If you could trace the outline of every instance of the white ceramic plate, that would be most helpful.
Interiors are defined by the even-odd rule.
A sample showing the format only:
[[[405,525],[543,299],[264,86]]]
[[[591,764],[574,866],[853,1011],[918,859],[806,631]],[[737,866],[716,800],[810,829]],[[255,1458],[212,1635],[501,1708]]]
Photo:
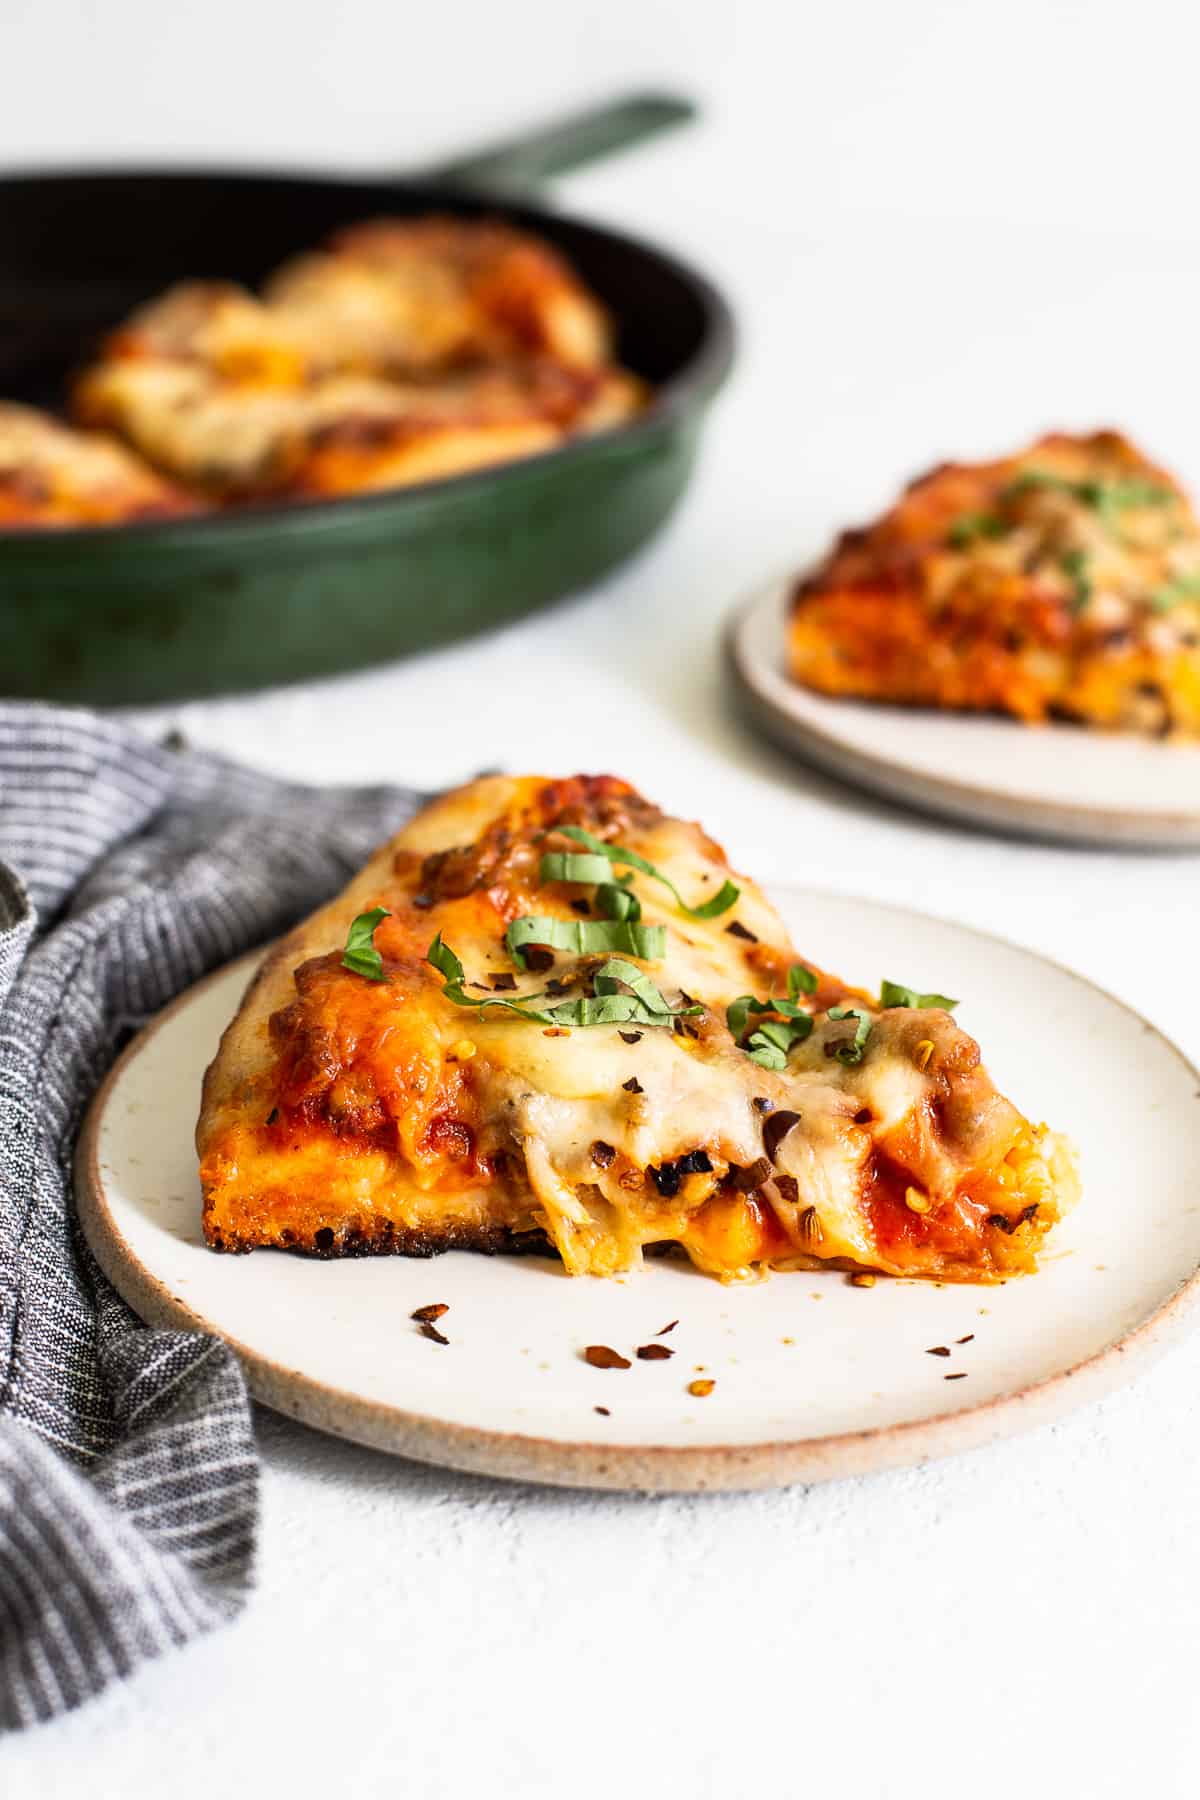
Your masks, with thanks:
[[[1032,728],[1004,718],[962,715],[828,698],[793,683],[784,673],[784,622],[790,579],[773,582],[737,609],[729,627],[725,646],[737,689],[755,720],[778,742],[829,773],[894,800],[980,826],[1028,836],[1155,849],[1193,849],[1200,846],[1200,749],[1120,734],[1105,734],[1063,724]]]
[[[219,1257],[203,1247],[192,1135],[202,1073],[249,977],[246,960],[193,989],[129,1048],[99,1095],[80,1146],[78,1193],[84,1229],[105,1271],[146,1320],[209,1329],[234,1343],[258,1398],[316,1426],[413,1457],[517,1478],[638,1489],[734,1488],[812,1479],[925,1460],[1043,1421],[1116,1384],[1181,1324],[1200,1288],[1200,1076],[1155,1029],[1087,981],[1027,951],[966,929],[877,904],[784,889],[774,894],[800,945],[823,963],[869,985],[887,976],[964,996],[958,1017],[981,1039],[995,1078],[1029,1112],[1072,1134],[1082,1149],[1085,1199],[1057,1233],[1040,1274],[993,1288],[887,1282],[856,1289],[840,1274],[779,1274],[760,1284],[727,1287],[675,1264],[656,1260],[619,1282],[567,1278],[551,1259],[450,1254],[430,1261],[383,1258],[324,1263],[271,1252]],[[675,1318],[671,1360],[600,1372],[580,1359],[583,1346],[600,1342],[630,1353]],[[447,1302],[445,1349],[421,1337],[409,1314],[425,1302]],[[704,1400],[685,1391],[701,1370],[717,1384]]]

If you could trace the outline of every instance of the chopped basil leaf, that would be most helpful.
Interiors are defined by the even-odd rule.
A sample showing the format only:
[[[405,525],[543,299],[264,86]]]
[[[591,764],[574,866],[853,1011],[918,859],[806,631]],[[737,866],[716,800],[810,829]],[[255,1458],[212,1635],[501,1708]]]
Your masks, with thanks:
[[[593,978],[593,986],[598,995],[616,994],[619,983],[627,986],[642,1003],[648,1012],[667,1018],[694,1016],[705,1011],[702,1005],[692,1002],[677,1010],[672,1010],[652,980],[634,965],[614,956],[598,969]]]
[[[1084,608],[1092,597],[1093,587],[1089,572],[1089,564],[1087,554],[1079,549],[1072,549],[1063,553],[1060,559],[1060,567],[1073,583],[1072,610],[1077,613]]]
[[[609,859],[596,855],[586,855],[574,853],[548,852],[543,854],[540,865],[540,880],[544,883],[560,880],[592,885],[607,883],[611,880],[611,867]]]
[[[758,1027],[748,1039],[746,1047],[750,1059],[762,1066],[778,1070],[785,1068],[788,1053],[793,1046],[807,1038],[813,1030],[813,1021],[810,1015],[797,1011],[788,1021],[768,1021]]]
[[[1071,479],[1046,470],[1028,469],[1021,474],[1000,493],[1001,501],[1034,488],[1049,489],[1066,493],[1098,512],[1109,524],[1115,523],[1117,516],[1126,509],[1174,504],[1177,497],[1171,488],[1139,478],[1119,478],[1107,481],[1098,479]]]
[[[960,1002],[937,993],[920,993],[902,984],[883,980],[880,992],[881,1005],[885,1008],[942,1009],[951,1012]]]
[[[961,515],[951,523],[947,535],[947,541],[953,548],[964,548],[980,539],[992,539],[1004,536],[1007,528],[1003,520],[993,514],[982,512],[969,512]]]
[[[632,878],[628,876],[617,882],[604,881],[597,886],[595,897],[597,907],[606,918],[633,923],[640,921],[642,914],[641,904],[636,895],[630,891],[626,884]]]
[[[829,1009],[827,1017],[832,1021],[857,1020],[857,1026],[853,1039],[839,1045],[834,1053],[838,1061],[849,1067],[862,1062],[872,1023],[869,1017],[851,1009],[837,1007]]]
[[[380,906],[356,917],[350,925],[342,958],[342,966],[368,980],[383,983],[388,979],[383,970],[381,954],[374,947],[373,937],[375,929],[385,917],[390,916],[390,909]]]
[[[1089,502],[1098,506],[1101,511],[1129,508],[1174,505],[1177,496],[1171,489],[1160,484],[1139,478],[1125,478],[1095,484],[1099,490],[1099,500]]]
[[[538,992],[516,1001],[490,997],[480,998],[464,992],[464,967],[453,951],[443,941],[439,932],[428,949],[427,960],[445,979],[443,994],[453,1004],[477,1009],[481,1017],[490,1008],[503,1008],[533,1022],[557,1026],[585,1026],[628,1023],[672,1027],[675,1019],[704,1012],[699,1004],[673,1010],[650,979],[634,965],[619,958],[611,958],[596,971],[593,980],[595,995],[540,1009],[527,1003],[545,997]]]
[[[797,992],[813,992],[817,984],[815,976],[801,965],[793,965],[789,972],[790,999],[773,998],[761,1001],[750,995],[739,996],[727,1006],[726,1017],[729,1030],[737,1043],[759,1066],[778,1071],[785,1068],[789,1049],[809,1036],[813,1028],[813,1018],[794,1002]],[[758,1026],[743,1043],[751,1016],[767,1013],[782,1015]]]
[[[743,995],[730,1002],[726,1009],[726,1018],[728,1029],[735,1040],[740,1040],[744,1033],[751,1013],[760,1013],[772,1010],[771,1001],[761,1001],[750,995]]]
[[[1153,610],[1157,612],[1166,612],[1178,603],[1191,599],[1200,599],[1200,571],[1175,577],[1151,595],[1150,603]]]
[[[578,955],[621,952],[647,960],[661,959],[666,951],[666,927],[659,925],[647,925],[617,918],[601,920],[566,920],[534,915],[524,915],[511,922],[505,934],[505,948],[513,962],[522,970],[527,966],[523,951],[524,946],[535,945],[572,952]]]
[[[699,907],[691,907],[686,904],[672,882],[651,863],[636,853],[619,845],[610,845],[578,827],[565,826],[559,828],[564,835],[585,846],[595,859],[604,858],[610,863],[622,864],[638,870],[665,887],[671,892],[681,910],[690,917],[706,919],[713,918],[728,910],[738,899],[740,890],[727,879],[713,897]],[[548,853],[542,858],[541,875],[542,880],[563,879],[595,879],[595,877],[566,876],[551,872],[564,862],[578,864],[586,859],[575,857],[564,857],[558,853]]]
[[[449,946],[445,945],[439,932],[429,946],[426,959],[445,979],[448,984],[461,987],[464,980],[465,972],[463,965]]]

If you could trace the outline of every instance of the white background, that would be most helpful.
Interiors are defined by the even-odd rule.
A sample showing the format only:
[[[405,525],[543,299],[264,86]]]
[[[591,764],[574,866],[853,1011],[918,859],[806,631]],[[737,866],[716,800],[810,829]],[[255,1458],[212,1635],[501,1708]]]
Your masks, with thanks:
[[[794,767],[747,735],[728,709],[716,646],[717,623],[738,592],[885,502],[897,482],[943,455],[999,451],[1046,427],[1121,423],[1200,488],[1200,239],[1195,200],[1197,23],[1187,6],[909,0],[907,5],[630,0],[425,7],[347,3],[70,4],[9,0],[0,12],[0,161],[13,165],[146,155],[398,168],[628,86],[672,85],[706,102],[704,125],[561,184],[562,204],[664,239],[708,267],[737,303],[744,345],[690,500],[656,548],[603,589],[487,642],[322,687],[178,710],[190,736],[302,776],[439,783],[489,762],[548,771],[611,766],[706,823],[753,870],[925,907],[1033,944],[1110,985],[1199,1053],[1195,858],[1129,857],[1016,845],[895,814]],[[1134,1389],[1036,1436],[925,1470],[769,1496],[652,1501],[525,1490],[395,1463],[261,1417],[265,1477],[260,1590],[243,1621],[65,1721],[0,1749],[5,1800],[50,1796],[389,1795],[915,1795],[1194,1794],[1200,1557],[1200,1343],[1179,1350]],[[1139,1194],[1130,1193],[1130,1254],[1137,1254]]]

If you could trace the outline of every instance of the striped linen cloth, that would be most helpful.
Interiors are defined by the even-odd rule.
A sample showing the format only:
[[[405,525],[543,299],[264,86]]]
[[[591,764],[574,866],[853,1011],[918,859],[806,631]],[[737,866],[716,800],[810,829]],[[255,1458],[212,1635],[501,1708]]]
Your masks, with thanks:
[[[206,754],[154,745],[125,725],[87,713],[24,703],[0,703],[0,1728],[16,1729],[70,1709],[148,1659],[234,1616],[253,1582],[258,1472],[246,1389],[233,1354],[211,1337],[143,1327],[102,1275],[75,1227],[71,1197],[72,1149],[83,1111],[115,1054],[131,1032],[201,974],[281,931],[335,889],[425,798],[407,789],[322,790],[289,785]]]

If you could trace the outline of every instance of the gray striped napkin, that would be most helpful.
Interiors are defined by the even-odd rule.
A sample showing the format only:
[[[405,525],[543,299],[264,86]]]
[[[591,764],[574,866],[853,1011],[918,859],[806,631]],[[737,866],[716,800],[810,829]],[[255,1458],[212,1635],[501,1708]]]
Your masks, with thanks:
[[[155,746],[124,725],[86,713],[22,703],[0,703],[0,1727],[18,1728],[68,1710],[147,1659],[235,1615],[253,1580],[258,1474],[246,1391],[234,1356],[216,1339],[143,1327],[106,1282],[75,1228],[71,1198],[71,1150],[83,1110],[118,1048],[133,1030],[202,973],[271,937],[336,889],[379,842],[409,817],[424,797],[406,789],[323,790],[289,785],[206,754]]]

